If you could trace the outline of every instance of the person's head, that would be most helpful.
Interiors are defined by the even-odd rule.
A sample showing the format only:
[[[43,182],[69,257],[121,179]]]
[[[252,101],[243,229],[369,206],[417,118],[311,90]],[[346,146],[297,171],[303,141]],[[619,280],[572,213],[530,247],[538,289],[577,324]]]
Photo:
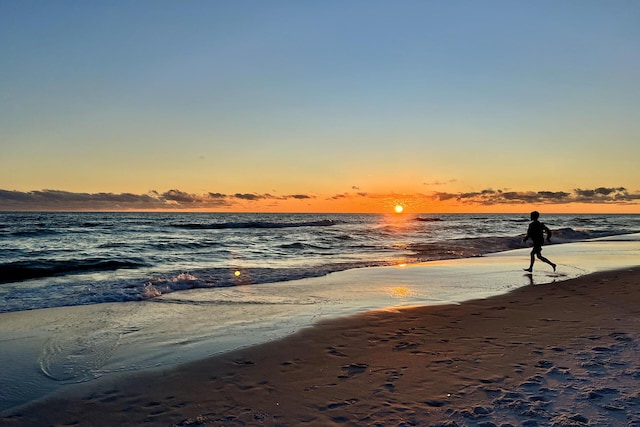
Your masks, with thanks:
[[[536,220],[538,219],[540,215],[538,211],[532,211],[530,215],[531,220],[535,221]]]

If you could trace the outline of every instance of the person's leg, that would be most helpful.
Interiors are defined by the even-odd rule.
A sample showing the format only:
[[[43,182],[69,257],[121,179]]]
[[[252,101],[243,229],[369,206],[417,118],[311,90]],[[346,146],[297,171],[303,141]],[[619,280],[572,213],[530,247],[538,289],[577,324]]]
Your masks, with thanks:
[[[556,264],[555,264],[543,256],[542,257],[541,250],[537,253],[537,258],[551,266],[552,266],[554,273],[556,270]]]
[[[533,266],[535,262],[535,256],[537,252],[536,249],[535,245],[530,254],[530,265],[528,268],[524,269],[525,271],[532,272]]]

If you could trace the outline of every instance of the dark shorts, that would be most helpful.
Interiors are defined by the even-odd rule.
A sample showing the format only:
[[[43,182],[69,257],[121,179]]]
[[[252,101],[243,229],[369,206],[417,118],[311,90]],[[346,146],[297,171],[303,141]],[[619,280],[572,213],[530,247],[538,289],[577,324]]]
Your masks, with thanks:
[[[535,253],[540,253],[542,249],[543,243],[544,242],[534,242],[532,252]]]

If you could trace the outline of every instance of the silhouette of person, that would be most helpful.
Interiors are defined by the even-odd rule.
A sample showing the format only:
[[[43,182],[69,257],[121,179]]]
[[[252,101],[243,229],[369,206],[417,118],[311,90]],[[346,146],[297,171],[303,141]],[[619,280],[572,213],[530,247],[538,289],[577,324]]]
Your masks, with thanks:
[[[554,273],[556,270],[556,265],[541,254],[543,243],[544,245],[544,236],[546,233],[547,242],[550,243],[551,231],[546,225],[538,220],[540,213],[534,210],[530,215],[532,222],[529,224],[527,232],[523,240],[525,243],[530,237],[533,243],[533,247],[530,256],[530,266],[524,270],[529,272],[533,272],[533,267],[536,257],[542,261],[552,266]]]

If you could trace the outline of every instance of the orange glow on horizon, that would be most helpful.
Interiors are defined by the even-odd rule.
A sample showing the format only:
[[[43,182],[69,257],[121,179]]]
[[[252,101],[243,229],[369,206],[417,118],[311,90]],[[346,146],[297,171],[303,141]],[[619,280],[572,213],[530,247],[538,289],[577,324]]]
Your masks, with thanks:
[[[546,205],[534,204],[508,204],[494,205],[432,203],[428,204],[416,204],[411,211],[417,214],[477,213],[496,214],[527,214],[533,210],[537,210],[546,214],[640,214],[640,207],[636,205],[577,204],[550,204]],[[359,213],[384,214],[389,212],[389,204],[371,203],[322,203],[314,204],[286,203],[275,205],[236,205],[224,208],[156,209],[121,209],[117,208],[105,209],[98,209],[89,207],[84,209],[32,209],[28,211],[61,211],[116,212],[120,211],[131,212],[183,212],[260,213]],[[394,208],[393,215],[398,215]]]
[[[413,200],[411,204],[411,212],[428,214],[465,213],[523,213],[527,214],[533,210],[538,210],[547,214],[559,213],[614,214],[640,214],[640,207],[636,205],[588,204],[581,203],[559,204],[508,204],[490,205],[437,202],[429,200]],[[204,209],[200,211],[234,212],[313,213],[368,213],[383,214],[388,213],[391,207],[394,215],[406,213],[406,208],[402,206],[402,211],[398,213],[396,206],[402,205],[389,204],[388,200],[362,198],[357,200],[323,201],[309,203],[292,201],[275,205],[257,204],[236,205],[225,209]]]

